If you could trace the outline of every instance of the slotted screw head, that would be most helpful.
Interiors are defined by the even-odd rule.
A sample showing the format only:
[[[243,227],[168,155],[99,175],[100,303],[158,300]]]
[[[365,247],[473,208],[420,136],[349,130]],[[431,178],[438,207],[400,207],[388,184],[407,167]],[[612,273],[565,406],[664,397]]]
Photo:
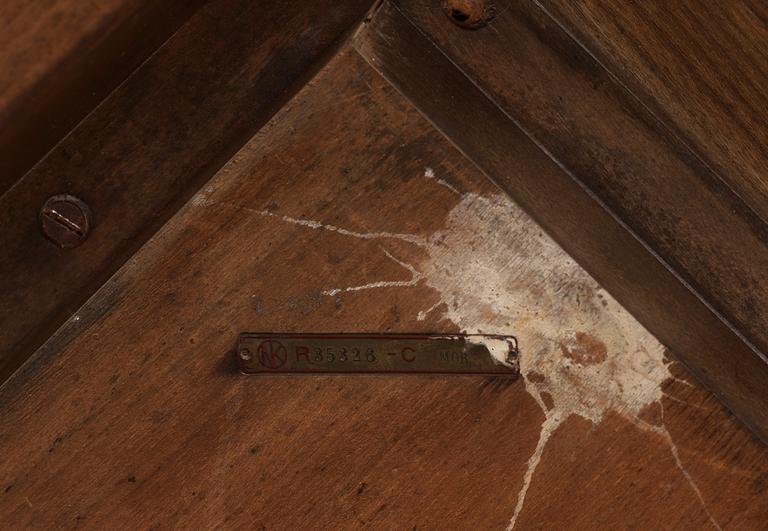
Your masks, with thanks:
[[[47,199],[40,211],[39,216],[40,227],[44,235],[52,242],[61,248],[75,248],[86,240],[92,227],[92,218],[90,210],[84,202],[73,196],[64,194],[62,195],[55,195]]]

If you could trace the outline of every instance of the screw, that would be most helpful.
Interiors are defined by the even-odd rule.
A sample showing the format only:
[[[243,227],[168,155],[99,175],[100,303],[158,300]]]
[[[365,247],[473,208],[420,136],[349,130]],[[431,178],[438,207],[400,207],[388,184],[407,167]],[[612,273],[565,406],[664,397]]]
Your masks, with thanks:
[[[448,17],[457,25],[465,29],[478,29],[488,24],[496,16],[496,8],[494,0],[443,0],[442,5],[443,10]]]
[[[239,355],[242,360],[247,361],[251,359],[251,355],[250,351],[246,348],[244,348],[239,351]]]
[[[78,246],[87,238],[92,226],[91,213],[87,205],[82,201],[74,196],[64,194],[62,195],[55,195],[47,199],[39,213],[39,220],[42,232],[49,240],[61,248],[73,248]]]

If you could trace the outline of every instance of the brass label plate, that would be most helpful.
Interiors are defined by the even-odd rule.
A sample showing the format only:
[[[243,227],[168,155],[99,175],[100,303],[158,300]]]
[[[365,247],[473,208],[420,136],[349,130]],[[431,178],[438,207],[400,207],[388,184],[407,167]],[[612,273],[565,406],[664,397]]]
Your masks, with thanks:
[[[460,374],[517,375],[519,371],[517,341],[513,336],[452,334],[352,334],[243,333],[239,336],[237,354],[240,370],[247,374],[356,373],[417,374]]]

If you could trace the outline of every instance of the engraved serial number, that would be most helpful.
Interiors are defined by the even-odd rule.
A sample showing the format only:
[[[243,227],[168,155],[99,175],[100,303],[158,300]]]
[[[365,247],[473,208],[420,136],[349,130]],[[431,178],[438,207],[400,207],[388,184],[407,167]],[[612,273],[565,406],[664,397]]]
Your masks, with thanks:
[[[349,348],[328,346],[324,347],[312,347],[305,345],[295,345],[294,350],[295,362],[304,362],[312,364],[323,363],[365,363],[369,364],[376,363],[381,355],[371,348],[365,348],[353,347]],[[408,356],[406,351],[413,351],[413,349],[405,348],[401,353],[403,361],[411,362],[416,359],[412,356]]]
[[[294,351],[295,362],[304,362],[309,364],[346,363],[356,363],[373,364],[382,359],[396,358],[392,361],[401,361],[412,364],[417,358],[417,351],[410,347],[405,347],[391,351],[377,351],[371,348],[350,347],[352,348],[330,346],[320,347],[311,347],[307,345],[295,345]],[[443,351],[438,355],[441,361],[448,365],[467,367],[471,366],[471,362],[467,353],[462,351]]]
[[[415,349],[409,347],[405,347],[392,351],[377,351],[372,348],[367,348],[353,347],[349,348],[328,346],[324,347],[311,347],[307,345],[295,345],[294,350],[295,362],[318,363],[332,363],[337,362],[344,363],[348,362],[353,363],[364,363],[371,364],[388,357],[394,357],[407,363],[411,363],[415,362],[417,358]]]

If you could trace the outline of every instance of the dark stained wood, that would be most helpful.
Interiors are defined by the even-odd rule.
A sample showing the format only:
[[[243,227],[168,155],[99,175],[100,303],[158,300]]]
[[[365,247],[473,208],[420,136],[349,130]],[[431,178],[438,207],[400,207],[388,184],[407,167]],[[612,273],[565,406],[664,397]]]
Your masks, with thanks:
[[[0,512],[7,527],[143,528],[392,529],[499,529],[508,525],[546,415],[521,381],[503,388],[475,378],[366,377],[254,378],[236,373],[232,351],[238,332],[264,330],[439,330],[455,331],[459,326],[443,318],[447,305],[420,321],[418,316],[437,301],[433,275],[452,251],[472,261],[471,246],[478,253],[492,218],[475,233],[472,223],[488,213],[456,218],[456,207],[468,200],[502,202],[505,213],[517,208],[351,49],[334,58],[304,89],[69,320],[0,390]],[[768,451],[676,364],[663,386],[664,396],[640,416],[614,408],[597,424],[573,415],[562,423],[545,449],[516,528],[707,528],[711,517],[727,529],[757,529],[768,521]],[[479,261],[478,269],[506,279],[532,259],[513,251],[541,233],[521,217],[517,237],[494,262]],[[576,303],[568,285],[553,285],[552,263],[533,278],[516,278],[508,288],[536,294],[548,286],[559,293],[555,304],[541,309],[558,315]],[[459,312],[495,313],[481,301],[467,300]],[[469,295],[481,285],[455,286]],[[519,164],[537,170],[533,157]],[[597,398],[577,389],[582,400]],[[685,474],[698,486],[703,504]],[[452,230],[468,232],[457,240]]]
[[[267,7],[243,0],[225,0],[207,5],[15,186],[0,198],[0,225],[4,226],[0,248],[0,291],[3,301],[0,311],[0,379],[4,379],[156,231],[158,227],[248,139],[252,136],[303,82],[312,69],[364,15],[370,3],[366,0],[339,3],[326,0],[276,3]],[[43,237],[37,225],[38,212],[48,197],[66,192],[85,201],[92,211],[95,227],[86,242],[76,249],[61,250]]]
[[[545,0],[542,4],[554,18],[576,36],[606,67],[668,126],[764,219],[768,219],[768,176],[765,169],[768,164],[768,108],[765,103],[765,87],[768,83],[768,4],[760,1],[737,1],[713,3],[700,0],[673,2],[588,1],[580,2]]]
[[[94,2],[75,0],[5,0],[0,5],[0,19],[2,26],[0,33],[0,195],[7,190],[110,92],[153,52],[202,4],[202,0],[109,0]]]
[[[401,8],[386,3],[358,42],[364,54],[458,146],[541,223],[550,234],[674,353],[764,440],[768,440],[768,409],[755,405],[768,403],[768,367],[764,354],[768,339],[764,323],[768,321],[768,250],[765,225],[653,117],[647,113],[597,63],[532,2],[498,2],[498,16],[486,27],[470,32],[451,23],[436,2],[401,2]]]

